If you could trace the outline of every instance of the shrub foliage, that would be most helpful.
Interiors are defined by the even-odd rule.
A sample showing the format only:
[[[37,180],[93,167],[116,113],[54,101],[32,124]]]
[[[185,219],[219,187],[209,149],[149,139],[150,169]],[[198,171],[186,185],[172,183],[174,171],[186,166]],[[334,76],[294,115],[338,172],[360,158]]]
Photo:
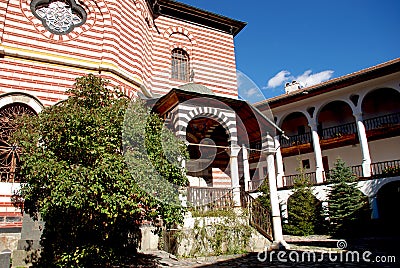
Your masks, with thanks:
[[[185,156],[184,147],[167,131],[162,128],[163,122],[157,116],[150,114],[141,101],[136,101],[130,109],[138,112],[131,112],[128,126],[133,129],[124,140],[129,140],[129,135],[138,135],[132,138],[147,143],[147,147],[136,143],[128,146],[122,142],[125,112],[129,105],[129,100],[120,94],[117,89],[109,89],[106,81],[93,74],[77,78],[73,89],[68,90],[69,98],[57,105],[44,109],[37,117],[22,119],[21,126],[14,137],[23,149],[21,172],[25,180],[19,194],[24,202],[24,210],[35,219],[40,218],[46,222],[41,241],[43,247],[41,257],[36,266],[45,267],[109,267],[122,264],[135,254],[140,236],[139,227],[143,221],[154,221],[162,219],[169,224],[181,221],[183,209],[174,202],[162,202],[138,185],[138,181],[149,173],[149,164],[162,177],[180,186],[188,183],[183,171],[163,155],[162,136],[168,140],[170,153],[174,156]],[[130,158],[136,165],[135,174],[129,167],[124,156],[124,145],[131,151],[141,152],[140,156]],[[148,151],[143,155],[143,146]],[[178,198],[172,194],[171,199]]]

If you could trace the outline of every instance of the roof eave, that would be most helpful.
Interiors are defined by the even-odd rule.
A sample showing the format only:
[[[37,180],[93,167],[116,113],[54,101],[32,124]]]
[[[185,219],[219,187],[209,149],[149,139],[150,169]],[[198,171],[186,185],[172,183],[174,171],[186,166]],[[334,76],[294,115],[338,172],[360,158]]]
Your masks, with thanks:
[[[176,18],[181,20],[193,22],[202,25],[216,29],[235,36],[247,25],[247,23],[229,18],[218,14],[207,11],[185,4],[176,1],[168,0],[146,0],[152,12],[154,17],[161,15]]]

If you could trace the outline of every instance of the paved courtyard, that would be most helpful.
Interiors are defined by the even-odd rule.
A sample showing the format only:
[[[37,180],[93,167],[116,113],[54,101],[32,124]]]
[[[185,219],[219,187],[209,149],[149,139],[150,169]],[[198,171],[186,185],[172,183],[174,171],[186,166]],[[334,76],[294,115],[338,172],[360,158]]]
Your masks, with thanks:
[[[400,237],[367,238],[355,240],[340,240],[328,239],[325,237],[310,237],[306,238],[294,237],[285,237],[291,246],[291,250],[285,251],[279,251],[264,253],[253,253],[227,256],[211,257],[204,257],[188,259],[178,259],[174,256],[168,253],[161,251],[145,252],[132,267],[201,267],[205,268],[230,267],[276,267],[280,268],[291,267],[330,267],[334,268],[339,267],[400,267],[400,251],[399,247]]]

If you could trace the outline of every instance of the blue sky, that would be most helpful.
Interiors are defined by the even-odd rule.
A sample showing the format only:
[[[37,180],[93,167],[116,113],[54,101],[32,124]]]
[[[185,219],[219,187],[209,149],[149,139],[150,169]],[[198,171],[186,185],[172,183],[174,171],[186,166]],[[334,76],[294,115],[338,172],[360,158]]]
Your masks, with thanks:
[[[344,75],[400,57],[400,0],[337,0],[333,1],[321,0],[194,0],[180,0],[180,2],[249,23],[235,38],[235,42],[237,69],[263,92],[262,97],[249,94],[248,99],[252,102],[259,99],[272,97],[284,93],[284,82],[296,79],[306,86]]]

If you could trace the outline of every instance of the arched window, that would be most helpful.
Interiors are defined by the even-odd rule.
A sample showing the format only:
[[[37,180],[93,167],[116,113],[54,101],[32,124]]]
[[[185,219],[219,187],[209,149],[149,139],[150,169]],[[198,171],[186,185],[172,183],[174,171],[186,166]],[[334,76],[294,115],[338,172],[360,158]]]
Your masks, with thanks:
[[[190,63],[189,56],[185,50],[177,48],[173,50],[172,49],[172,54],[171,63],[172,73],[171,77],[174,79],[185,81],[189,81],[189,77]]]
[[[36,112],[32,108],[25,104],[21,103],[13,103],[5,106],[0,109],[0,182],[12,182],[17,181],[20,179],[15,177],[15,173],[18,167],[20,154],[21,154],[21,148],[16,144],[11,142],[10,139],[12,135],[16,130],[18,126],[16,121],[17,117],[25,115],[28,116],[35,116]]]

